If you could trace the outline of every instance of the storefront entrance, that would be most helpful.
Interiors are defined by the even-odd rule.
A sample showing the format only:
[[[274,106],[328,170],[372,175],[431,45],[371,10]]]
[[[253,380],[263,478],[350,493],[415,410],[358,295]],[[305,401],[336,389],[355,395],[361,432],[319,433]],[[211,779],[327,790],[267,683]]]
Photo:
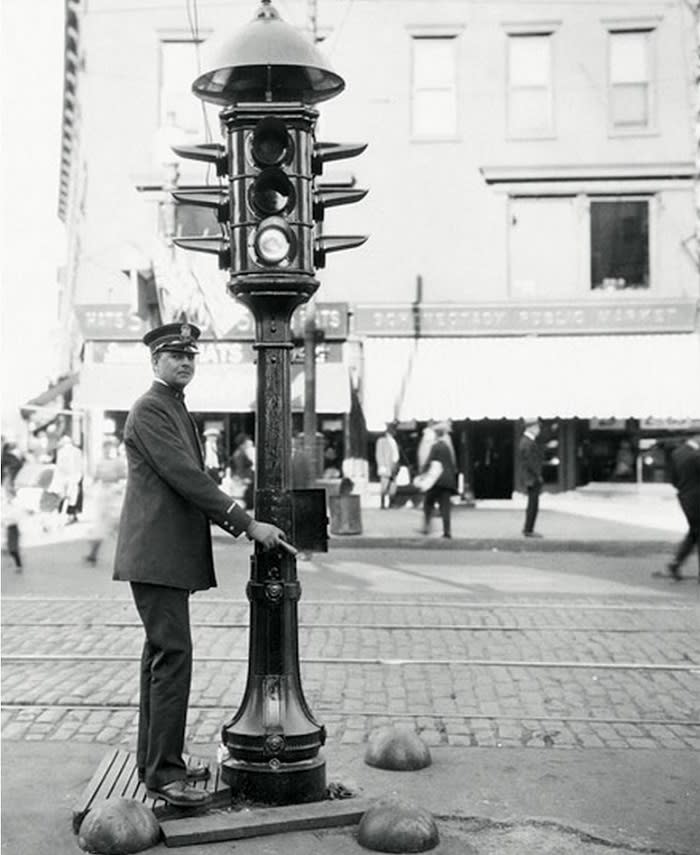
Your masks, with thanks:
[[[470,450],[473,490],[475,499],[511,499],[514,481],[514,422],[510,420],[486,420],[470,422],[468,443]]]

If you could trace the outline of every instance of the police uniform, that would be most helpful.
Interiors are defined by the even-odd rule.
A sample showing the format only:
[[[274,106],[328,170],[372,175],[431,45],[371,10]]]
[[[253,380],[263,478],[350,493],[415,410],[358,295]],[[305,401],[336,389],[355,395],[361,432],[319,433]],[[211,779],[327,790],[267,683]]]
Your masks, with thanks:
[[[141,682],[137,764],[148,788],[156,790],[173,781],[185,780],[187,772],[182,756],[192,668],[192,650],[188,605],[190,593],[216,586],[213,563],[210,520],[235,536],[246,531],[253,521],[207,474],[195,424],[187,409],[182,392],[156,379],[150,389],[134,403],[126,422],[124,438],[128,464],[128,477],[115,556],[114,579],[128,581],[146,633],[141,664]],[[196,353],[200,331],[192,324],[167,324],[149,332],[143,340],[153,354],[165,351]]]

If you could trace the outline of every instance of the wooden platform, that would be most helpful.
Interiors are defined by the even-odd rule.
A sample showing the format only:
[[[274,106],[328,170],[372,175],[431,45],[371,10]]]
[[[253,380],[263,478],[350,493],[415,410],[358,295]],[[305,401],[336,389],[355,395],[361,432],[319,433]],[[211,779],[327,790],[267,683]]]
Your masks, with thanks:
[[[362,798],[337,799],[311,803],[276,807],[258,807],[242,810],[232,810],[233,795],[231,789],[221,780],[219,765],[211,766],[211,779],[191,784],[212,793],[212,802],[207,808],[194,810],[174,807],[159,799],[153,800],[147,794],[144,786],[138,779],[135,755],[121,749],[110,749],[103,758],[92,778],[73,808],[73,830],[77,834],[83,819],[95,803],[110,798],[137,799],[153,810],[160,823],[164,841],[169,848],[209,842],[240,839],[285,832],[356,825],[369,806],[369,801]],[[202,762],[201,758],[190,758]]]
[[[339,827],[358,824],[370,805],[369,800],[357,798],[336,801],[328,800],[303,804],[273,807],[259,807],[240,811],[218,809],[181,819],[168,819],[160,822],[165,846],[174,847],[242,839],[281,833]]]
[[[193,816],[192,810],[173,807],[160,799],[154,800],[147,795],[145,787],[138,779],[136,756],[123,749],[110,749],[103,758],[93,776],[73,808],[72,815],[73,831],[77,833],[83,819],[94,803],[111,798],[125,798],[139,800],[152,809],[159,820]],[[192,786],[210,791],[213,797],[213,806],[228,806],[231,801],[231,789],[221,781],[219,766],[210,764],[212,775],[208,781],[191,782]],[[203,762],[208,762],[198,758],[191,758]]]

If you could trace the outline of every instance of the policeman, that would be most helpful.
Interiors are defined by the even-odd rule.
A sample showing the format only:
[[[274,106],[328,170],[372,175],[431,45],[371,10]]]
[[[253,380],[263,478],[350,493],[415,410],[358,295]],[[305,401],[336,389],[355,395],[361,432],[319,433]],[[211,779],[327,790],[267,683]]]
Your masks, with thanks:
[[[170,323],[148,332],[142,340],[150,349],[154,380],[150,389],[135,402],[127,418],[124,435],[128,466],[127,484],[115,557],[114,579],[128,581],[146,634],[141,663],[137,767],[150,795],[177,806],[193,807],[207,804],[211,798],[206,791],[191,786],[191,781],[208,777],[206,766],[188,767],[183,759],[186,719],[192,668],[192,646],[189,616],[189,594],[216,586],[209,521],[215,522],[235,537],[243,533],[267,549],[278,547],[285,536],[278,527],[255,520],[215,484],[206,471],[196,426],[186,406],[183,391],[194,377],[199,329],[190,323]]]

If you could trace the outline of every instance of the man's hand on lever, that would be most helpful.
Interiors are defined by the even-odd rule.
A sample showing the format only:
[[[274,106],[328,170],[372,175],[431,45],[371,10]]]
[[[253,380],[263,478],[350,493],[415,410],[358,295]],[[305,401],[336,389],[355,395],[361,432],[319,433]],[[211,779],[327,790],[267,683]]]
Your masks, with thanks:
[[[265,549],[282,548],[292,554],[296,554],[296,550],[289,544],[286,541],[284,532],[275,525],[253,520],[248,527],[246,534],[248,538],[257,542]]]

